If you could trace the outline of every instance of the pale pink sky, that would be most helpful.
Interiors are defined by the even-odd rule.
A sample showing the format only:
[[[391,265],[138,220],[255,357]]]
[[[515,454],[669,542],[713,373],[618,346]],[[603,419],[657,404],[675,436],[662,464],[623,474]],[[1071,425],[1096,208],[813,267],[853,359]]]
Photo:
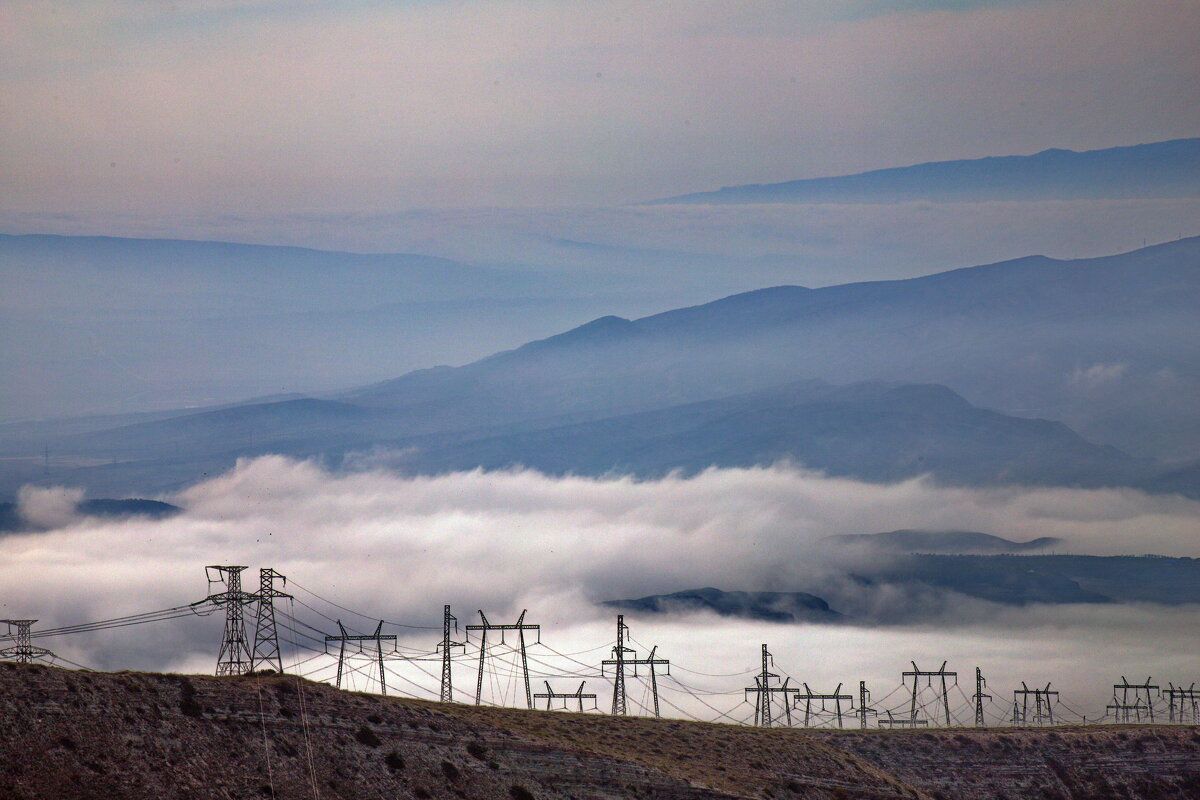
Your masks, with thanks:
[[[1200,134],[1200,3],[1195,0],[899,0],[828,2],[590,0],[586,3],[504,0],[351,3],[117,0],[16,1],[0,3],[0,210],[46,212],[285,213],[311,211],[367,212],[422,207],[624,202],[748,182],[769,182],[940,159],[1031,152],[1051,147],[1089,149]]]

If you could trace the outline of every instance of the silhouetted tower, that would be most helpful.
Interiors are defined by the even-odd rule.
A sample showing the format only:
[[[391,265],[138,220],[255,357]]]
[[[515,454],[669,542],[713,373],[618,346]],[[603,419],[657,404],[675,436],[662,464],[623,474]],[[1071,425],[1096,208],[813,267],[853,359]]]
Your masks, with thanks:
[[[339,643],[338,665],[336,679],[336,687],[341,688],[344,666],[347,655],[346,650],[347,643],[357,644],[359,654],[367,654],[364,648],[366,643],[373,642],[381,690],[381,694],[386,695],[386,683],[384,661],[384,642],[391,642],[389,653],[394,653],[397,636],[393,634],[382,634],[383,620],[380,620],[373,634],[349,634],[339,619],[337,623],[341,635],[326,635],[325,640],[327,653],[329,644],[333,642]]]
[[[648,667],[651,689],[654,717],[660,717],[660,705],[657,684],[657,667],[665,667],[669,675],[669,660],[656,658],[657,646],[652,647],[646,658],[636,658],[636,651],[625,644],[629,629],[624,623],[622,614],[617,616],[617,643],[613,650],[614,659],[601,660],[601,677],[605,675],[605,667],[614,667],[613,715],[622,716],[628,714],[626,687],[626,669],[633,667],[633,677],[638,677],[637,668],[642,665]]]
[[[972,698],[974,702],[975,712],[975,727],[981,728],[986,727],[986,723],[984,713],[984,700],[990,700],[991,696],[985,693],[986,681],[982,675],[980,667],[976,667],[976,691]]]
[[[481,632],[479,667],[477,678],[476,706],[481,704],[483,679],[487,646],[487,635],[489,631],[500,631],[503,643],[504,631],[517,630],[521,666],[528,709],[533,709],[533,702],[526,650],[525,631],[536,631],[540,643],[540,625],[528,624],[523,622],[527,610],[522,610],[515,624],[493,624],[489,622],[483,612],[478,610],[483,624],[465,626],[469,638],[471,631]]]
[[[282,585],[286,585],[286,577],[270,568],[262,568],[260,571],[255,632],[251,663],[251,671],[256,671],[264,667],[269,667],[280,673],[283,672],[275,615],[274,602],[276,598],[287,598],[292,597],[274,586],[277,579]]]
[[[30,663],[39,658],[54,655],[50,650],[32,645],[31,626],[38,621],[34,619],[6,619],[0,621],[8,625],[8,635],[14,637],[14,646],[0,650],[0,660],[9,660],[21,663]],[[17,629],[14,635],[13,628]]]
[[[244,607],[256,600],[256,596],[243,591],[241,575],[247,566],[206,566],[206,575],[211,590],[212,584],[220,582],[224,591],[209,594],[207,600],[215,605],[224,607],[226,612],[224,632],[216,670],[216,675],[241,675],[250,671],[253,659],[251,650],[247,642],[244,620]]]
[[[443,640],[438,646],[442,653],[442,669],[441,678],[440,701],[445,703],[453,702],[452,689],[452,649],[458,647],[465,648],[465,644],[457,642],[451,640],[451,627],[453,623],[454,633],[458,632],[458,621],[450,612],[450,604],[445,604],[444,609]]]
[[[865,681],[860,681],[859,688],[859,705],[857,711],[860,718],[860,727],[865,730],[868,726],[867,719],[868,715],[873,715],[878,716],[878,711],[870,706],[870,694]]]
[[[910,720],[917,720],[917,710],[919,689],[918,685],[920,677],[928,677],[930,687],[934,677],[940,678],[941,688],[939,694],[942,702],[946,727],[951,727],[952,723],[949,709],[947,677],[953,677],[957,684],[957,673],[945,669],[947,663],[945,660],[938,671],[924,671],[919,669],[916,664],[912,661],[913,670],[901,673],[906,684],[908,676],[913,678],[913,684],[911,697]]]

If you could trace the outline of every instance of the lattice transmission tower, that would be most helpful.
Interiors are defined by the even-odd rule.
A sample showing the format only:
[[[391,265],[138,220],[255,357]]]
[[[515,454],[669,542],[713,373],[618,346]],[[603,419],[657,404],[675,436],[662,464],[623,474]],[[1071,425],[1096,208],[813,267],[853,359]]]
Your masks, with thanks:
[[[216,675],[244,675],[252,669],[253,655],[247,640],[244,617],[244,607],[256,601],[256,595],[243,591],[241,573],[248,567],[211,565],[205,568],[211,594],[205,599],[218,607],[224,607],[226,612],[224,632],[216,669]],[[212,593],[211,588],[214,583],[221,583],[224,591]]]
[[[292,596],[275,587],[275,581],[280,581],[282,585],[286,585],[286,577],[270,568],[262,568],[259,572],[259,590],[255,596],[257,601],[257,609],[254,642],[251,660],[251,671],[257,671],[267,666],[282,674],[283,668],[276,623],[274,600],[281,598],[288,598]]]

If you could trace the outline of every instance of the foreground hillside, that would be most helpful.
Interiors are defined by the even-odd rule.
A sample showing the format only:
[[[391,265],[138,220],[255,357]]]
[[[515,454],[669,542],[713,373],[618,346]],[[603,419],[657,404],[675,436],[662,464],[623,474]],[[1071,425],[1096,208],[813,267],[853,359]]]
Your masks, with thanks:
[[[0,760],[4,798],[71,800],[78,798],[465,798],[522,800],[556,798],[913,798],[1090,797],[1188,798],[1200,793],[1200,731],[1190,727],[1118,727],[1016,731],[862,732],[763,730],[714,724],[472,707],[348,693],[291,677],[223,678],[127,673],[86,673],[6,663],[0,665]]]

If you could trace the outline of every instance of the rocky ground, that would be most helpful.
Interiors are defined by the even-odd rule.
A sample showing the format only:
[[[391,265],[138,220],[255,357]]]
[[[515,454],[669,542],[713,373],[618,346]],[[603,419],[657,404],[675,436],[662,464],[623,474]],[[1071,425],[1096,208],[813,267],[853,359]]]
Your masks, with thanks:
[[[1175,726],[1090,727],[1085,729],[823,732],[754,729],[716,724],[474,707],[350,693],[287,676],[223,678],[132,673],[88,673],[6,663],[0,664],[0,800],[104,800],[290,798],[318,800],[361,798],[503,800],[764,798],[967,799],[1200,798],[1200,728]]]

